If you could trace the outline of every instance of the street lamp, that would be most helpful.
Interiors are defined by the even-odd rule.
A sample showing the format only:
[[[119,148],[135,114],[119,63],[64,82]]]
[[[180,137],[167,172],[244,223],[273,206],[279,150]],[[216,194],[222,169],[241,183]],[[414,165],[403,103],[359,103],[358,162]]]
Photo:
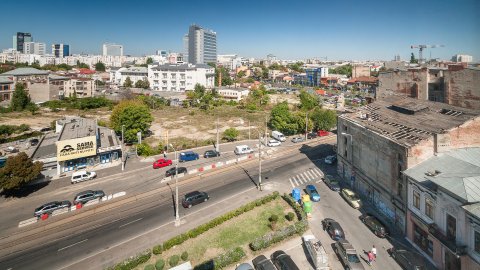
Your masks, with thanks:
[[[175,167],[175,208],[175,226],[179,226],[180,224],[180,220],[178,210],[178,187],[178,163],[177,152],[175,148],[174,148],[172,144],[167,145],[172,148],[173,148],[176,162]]]
[[[122,125],[122,138],[121,153],[122,151],[121,164],[122,162],[121,170],[124,171],[125,163],[125,159],[126,161],[124,154],[124,126],[126,125]]]

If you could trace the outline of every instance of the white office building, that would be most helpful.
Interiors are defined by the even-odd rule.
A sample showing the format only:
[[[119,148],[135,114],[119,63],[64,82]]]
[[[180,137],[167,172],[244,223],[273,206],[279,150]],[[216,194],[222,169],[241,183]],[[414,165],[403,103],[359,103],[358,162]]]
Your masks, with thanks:
[[[200,64],[217,63],[217,41],[216,32],[209,30],[203,28],[197,25],[191,25],[189,28],[188,36],[183,38],[184,44],[188,43],[188,62],[192,64]]]
[[[195,65],[189,64],[165,64],[163,65],[155,65],[149,66],[148,73],[148,80],[150,83],[150,88],[156,91],[183,92],[190,90],[194,90],[194,88],[197,83],[209,89],[214,87],[214,82],[215,72],[213,67],[202,64]]]
[[[23,46],[23,52],[24,54],[28,54],[45,55],[45,47],[46,47],[45,43],[35,42],[24,42]]]
[[[123,86],[128,76],[132,82],[133,86],[138,81],[146,80],[148,76],[148,69],[145,67],[133,67],[125,68],[126,67],[118,69],[115,73],[114,82],[115,83],[120,86]]]
[[[452,61],[457,62],[462,62],[469,63],[473,61],[473,57],[470,55],[461,54],[457,54],[452,57]]]
[[[103,46],[103,56],[123,56],[123,45],[116,44],[112,43],[104,43]]]

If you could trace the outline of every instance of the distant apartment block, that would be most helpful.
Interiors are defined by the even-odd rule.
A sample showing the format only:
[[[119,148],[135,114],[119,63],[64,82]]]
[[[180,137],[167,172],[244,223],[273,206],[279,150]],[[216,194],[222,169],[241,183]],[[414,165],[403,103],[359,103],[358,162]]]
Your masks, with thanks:
[[[24,45],[24,49],[23,53],[26,54],[45,55],[46,51],[45,49],[46,47],[45,43],[33,42],[25,42]]]
[[[9,104],[13,94],[14,88],[14,84],[13,79],[6,76],[0,76],[0,105],[7,105]]]
[[[164,64],[162,65],[157,65],[149,67],[148,72],[148,80],[150,83],[150,88],[156,91],[185,92],[183,91],[193,90],[196,84],[200,84],[208,89],[214,87],[214,80],[215,72],[213,67],[202,64],[195,65],[189,64]]]
[[[217,63],[217,41],[216,32],[209,30],[203,28],[197,25],[190,25],[188,35],[186,38],[184,36],[184,42],[188,41],[188,62],[192,64],[200,64]]]
[[[328,68],[324,67],[319,67],[315,68],[309,68],[305,69],[305,73],[301,74],[295,74],[293,80],[294,80],[294,84],[297,84],[307,86],[320,86],[322,77],[328,77]]]
[[[116,44],[112,43],[105,43],[102,48],[103,54],[103,56],[123,56],[123,45]]]
[[[369,77],[371,73],[370,73],[371,71],[370,66],[357,65],[353,65],[352,68],[352,78],[361,77]]]
[[[240,101],[245,97],[247,97],[250,91],[249,89],[226,88],[225,88],[221,88],[217,90],[220,97],[226,100],[229,100]]]
[[[52,55],[53,55],[57,58],[62,58],[68,56],[70,56],[70,49],[69,45],[65,44],[52,44],[51,49],[52,47]]]
[[[121,68],[116,71],[114,84],[115,83],[120,86],[124,85],[126,79],[129,78],[132,82],[133,86],[137,81],[147,80],[148,76],[148,69],[145,67],[131,67],[127,68]]]
[[[17,32],[15,36],[13,36],[13,49],[18,50],[16,51],[24,53],[24,43],[27,42],[33,42],[33,38],[31,34],[32,33]]]
[[[454,55],[451,60],[454,62],[461,62],[468,63],[473,62],[473,57],[471,55],[457,54],[458,55]]]

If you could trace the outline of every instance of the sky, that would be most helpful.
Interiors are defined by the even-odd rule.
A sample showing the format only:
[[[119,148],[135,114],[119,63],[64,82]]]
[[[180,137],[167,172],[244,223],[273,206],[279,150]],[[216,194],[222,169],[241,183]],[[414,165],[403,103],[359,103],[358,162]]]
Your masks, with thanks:
[[[417,44],[445,45],[445,47],[424,50],[424,56],[449,60],[455,54],[471,54],[476,61],[480,61],[480,0],[404,0],[400,1],[374,0],[359,1],[355,0],[316,0],[290,1],[248,0],[240,1],[220,0],[216,1],[202,0],[164,1],[86,0],[78,1],[58,0],[40,1],[36,0],[8,1],[2,3],[2,15],[0,19],[0,49],[12,48],[12,35],[18,32],[30,32],[36,42],[46,42],[48,52],[52,43],[63,43],[71,45],[71,53],[101,54],[102,43],[109,42],[124,45],[124,54],[138,56],[153,54],[159,49],[176,52],[183,52],[183,37],[188,31],[188,26],[194,23],[217,32],[217,54],[237,54],[243,57],[265,58],[267,54],[273,54],[279,59],[297,60],[311,58],[334,60],[392,60],[396,54],[407,61],[413,51],[418,58],[418,50],[409,47]]]

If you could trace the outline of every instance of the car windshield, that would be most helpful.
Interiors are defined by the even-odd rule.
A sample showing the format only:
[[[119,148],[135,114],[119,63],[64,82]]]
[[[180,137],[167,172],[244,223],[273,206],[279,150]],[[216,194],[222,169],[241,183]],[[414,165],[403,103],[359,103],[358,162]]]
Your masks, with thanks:
[[[355,194],[353,194],[350,196],[351,200],[356,200],[354,201],[360,200],[358,196]]]
[[[358,256],[356,255],[358,254],[347,254],[347,258],[349,262],[354,263],[360,263],[360,260]]]

